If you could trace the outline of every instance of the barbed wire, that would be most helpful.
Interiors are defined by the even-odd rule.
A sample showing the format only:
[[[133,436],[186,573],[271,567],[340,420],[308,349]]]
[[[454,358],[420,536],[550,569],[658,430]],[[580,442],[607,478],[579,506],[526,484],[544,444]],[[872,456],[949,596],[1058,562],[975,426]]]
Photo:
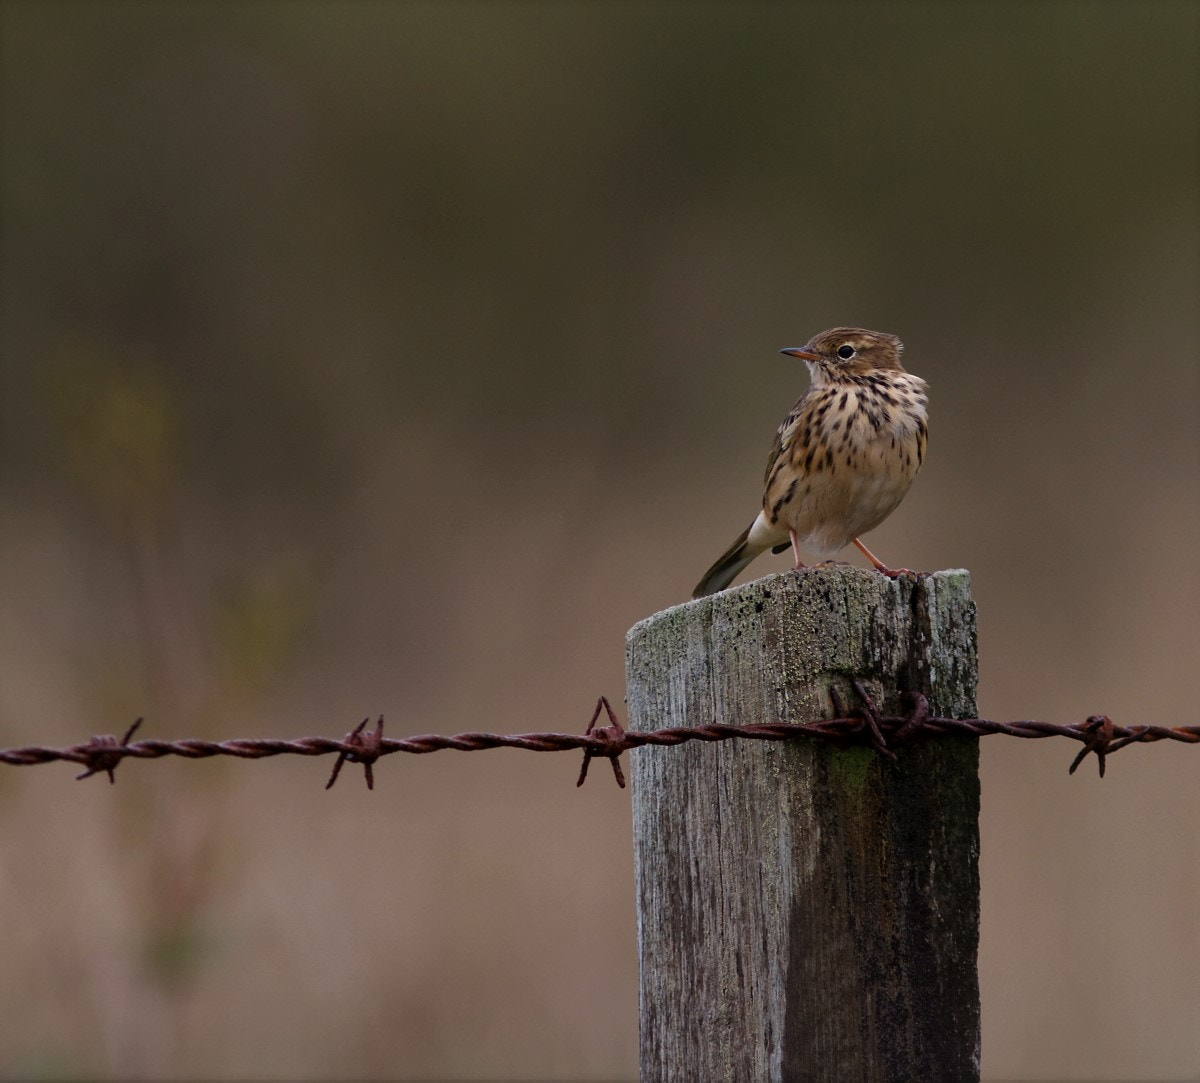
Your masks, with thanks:
[[[1200,744],[1200,726],[1115,725],[1106,715],[1093,715],[1081,724],[1062,725],[1038,721],[997,722],[979,718],[956,719],[931,716],[929,702],[923,694],[904,694],[910,709],[903,715],[883,715],[862,683],[852,681],[862,705],[848,710],[835,690],[830,690],[836,717],[811,723],[712,724],[647,731],[628,731],[621,725],[606,697],[601,696],[583,734],[551,732],[506,735],[472,731],[455,735],[426,734],[402,738],[384,738],[382,715],[370,731],[366,718],[342,739],[313,737],[285,740],[268,739],[131,741],[144,720],[138,719],[119,740],[115,735],[98,735],[85,744],[63,747],[34,746],[0,750],[0,763],[21,766],[70,761],[85,768],[78,780],[104,773],[115,783],[115,770],[125,758],[157,759],[173,755],[195,760],[223,755],[254,760],[282,755],[318,756],[338,754],[326,789],[333,787],[345,763],[362,764],[368,789],[374,789],[374,765],[381,757],[395,753],[425,754],[444,750],[477,751],[502,747],[544,752],[583,750],[584,758],[576,786],[584,784],[593,758],[608,758],[619,786],[626,786],[619,759],[622,753],[644,746],[674,746],[690,741],[714,742],[735,739],[781,741],[807,737],[847,744],[865,744],[894,761],[896,748],[917,739],[949,734],[978,737],[999,734],[1028,739],[1066,737],[1084,744],[1068,769],[1072,774],[1090,753],[1097,757],[1100,778],[1105,775],[1106,757],[1129,745],[1167,740]],[[597,726],[602,711],[606,712],[610,724]]]

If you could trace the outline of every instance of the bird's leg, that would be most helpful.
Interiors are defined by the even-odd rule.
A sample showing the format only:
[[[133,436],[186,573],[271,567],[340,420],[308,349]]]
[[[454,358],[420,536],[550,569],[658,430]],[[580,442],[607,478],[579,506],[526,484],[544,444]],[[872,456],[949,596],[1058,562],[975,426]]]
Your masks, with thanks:
[[[879,572],[890,578],[896,578],[903,575],[917,575],[911,569],[892,569],[883,564],[857,537],[852,542]]]
[[[800,558],[800,549],[797,536],[794,530],[789,529],[789,535],[794,557],[794,566],[796,570],[800,570],[805,567]]]

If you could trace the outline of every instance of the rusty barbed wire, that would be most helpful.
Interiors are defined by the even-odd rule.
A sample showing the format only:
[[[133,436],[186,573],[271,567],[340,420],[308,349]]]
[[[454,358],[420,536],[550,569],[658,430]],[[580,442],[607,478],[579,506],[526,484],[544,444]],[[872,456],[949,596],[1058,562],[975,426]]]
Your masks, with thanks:
[[[25,766],[57,762],[71,762],[85,767],[78,780],[103,772],[115,783],[115,769],[126,759],[159,759],[170,755],[196,760],[218,756],[259,759],[283,755],[317,756],[338,755],[325,789],[333,787],[345,763],[362,764],[367,787],[374,789],[374,765],[381,757],[395,753],[425,754],[444,750],[475,751],[506,747],[540,752],[583,750],[584,758],[577,785],[583,785],[593,758],[608,758],[619,786],[626,786],[618,757],[626,751],[648,746],[673,746],[692,741],[715,742],[733,739],[782,741],[808,737],[848,744],[865,744],[894,761],[896,748],[919,738],[950,734],[979,737],[999,734],[1028,739],[1066,737],[1084,744],[1068,769],[1073,774],[1089,753],[1097,757],[1100,778],[1104,776],[1107,757],[1132,744],[1166,741],[1200,744],[1200,726],[1116,725],[1106,715],[1093,715],[1080,724],[1064,725],[1031,720],[1000,722],[978,718],[958,719],[931,716],[928,700],[922,694],[907,694],[908,714],[883,715],[862,683],[852,682],[863,705],[848,709],[834,690],[831,696],[837,717],[810,723],[709,724],[638,732],[624,729],[606,697],[600,697],[584,734],[553,732],[510,734],[470,732],[453,735],[427,734],[401,738],[383,738],[383,717],[370,732],[366,718],[341,740],[331,738],[200,740],[130,740],[144,720],[138,719],[119,740],[115,735],[96,736],[84,744],[60,748],[37,746],[0,750],[0,763]],[[609,725],[596,726],[602,710],[607,713]]]

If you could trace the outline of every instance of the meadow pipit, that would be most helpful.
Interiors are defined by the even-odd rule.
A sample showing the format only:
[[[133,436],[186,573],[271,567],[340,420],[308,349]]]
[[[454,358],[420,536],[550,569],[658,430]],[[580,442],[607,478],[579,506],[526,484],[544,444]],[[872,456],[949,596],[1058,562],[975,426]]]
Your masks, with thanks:
[[[780,351],[806,361],[812,384],[780,425],[768,460],[762,509],[755,520],[703,577],[692,594],[697,599],[725,588],[757,556],[768,549],[780,553],[791,544],[797,569],[801,568],[800,545],[826,558],[852,542],[882,574],[895,577],[908,569],[890,570],[863,545],[859,536],[879,525],[901,502],[922,462],[927,441],[926,381],[906,372],[900,361],[903,344],[893,335],[856,328],[834,328],[816,336],[805,346]]]

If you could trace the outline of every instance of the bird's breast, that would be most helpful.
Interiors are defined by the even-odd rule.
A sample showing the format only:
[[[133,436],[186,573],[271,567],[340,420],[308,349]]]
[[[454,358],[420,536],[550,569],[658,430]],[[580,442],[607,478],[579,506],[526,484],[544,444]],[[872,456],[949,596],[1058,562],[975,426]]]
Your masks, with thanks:
[[[794,531],[818,553],[831,554],[879,524],[901,502],[924,458],[927,429],[925,381],[905,373],[873,373],[838,383],[827,383],[802,403],[781,432],[780,456],[764,494],[764,509],[769,520]]]

